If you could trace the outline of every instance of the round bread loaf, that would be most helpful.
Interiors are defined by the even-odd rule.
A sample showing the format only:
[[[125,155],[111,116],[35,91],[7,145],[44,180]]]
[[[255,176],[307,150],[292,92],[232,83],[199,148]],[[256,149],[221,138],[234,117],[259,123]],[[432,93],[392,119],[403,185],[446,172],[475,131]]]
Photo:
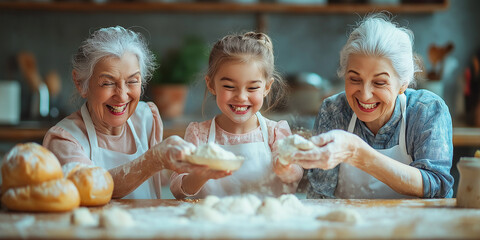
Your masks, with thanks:
[[[4,206],[11,210],[19,211],[40,212],[56,212],[69,211],[79,206],[80,202],[80,197],[77,189],[73,183],[70,180],[61,178],[61,179],[52,180],[38,184],[8,189],[3,195],[1,201]]]
[[[22,187],[33,184],[38,184],[46,181],[63,178],[62,170],[59,162],[55,155],[47,149],[36,143],[26,143],[24,144],[18,144],[11,149],[5,156],[1,169],[2,175],[2,192],[5,193],[9,188]]]
[[[113,191],[113,179],[109,172],[104,169],[100,167],[90,166],[86,166],[70,174],[69,179],[74,183],[78,190],[80,195],[81,205],[84,206],[94,206],[103,205],[109,202],[111,199]]]
[[[70,162],[68,163],[63,165],[62,167],[62,171],[65,178],[69,179],[73,174],[74,173],[82,168],[86,168],[93,167],[93,165],[88,165],[83,163],[77,162]]]

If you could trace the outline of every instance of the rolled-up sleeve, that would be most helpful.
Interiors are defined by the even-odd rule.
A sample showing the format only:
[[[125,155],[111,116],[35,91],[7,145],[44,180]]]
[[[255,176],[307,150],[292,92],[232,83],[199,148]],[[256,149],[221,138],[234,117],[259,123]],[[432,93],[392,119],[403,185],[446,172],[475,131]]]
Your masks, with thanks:
[[[417,102],[409,113],[410,130],[407,135],[408,150],[413,156],[414,161],[410,165],[419,169],[423,179],[423,186],[424,198],[435,198],[452,197],[453,193],[452,187],[454,180],[450,173],[453,155],[452,132],[452,120],[447,106],[439,97],[433,96],[433,101],[426,102],[422,101]]]

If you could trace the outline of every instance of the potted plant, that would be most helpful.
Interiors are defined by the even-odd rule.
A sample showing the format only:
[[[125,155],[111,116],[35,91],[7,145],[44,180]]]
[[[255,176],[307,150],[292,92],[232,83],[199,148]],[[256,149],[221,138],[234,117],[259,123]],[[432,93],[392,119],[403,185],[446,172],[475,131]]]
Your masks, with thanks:
[[[152,79],[151,97],[159,109],[162,118],[172,118],[180,116],[183,114],[189,84],[196,80],[198,76],[203,64],[206,64],[208,57],[206,44],[200,38],[191,36],[185,38],[181,46],[177,49],[173,49],[169,51],[161,58],[156,54],[159,67],[153,74]]]

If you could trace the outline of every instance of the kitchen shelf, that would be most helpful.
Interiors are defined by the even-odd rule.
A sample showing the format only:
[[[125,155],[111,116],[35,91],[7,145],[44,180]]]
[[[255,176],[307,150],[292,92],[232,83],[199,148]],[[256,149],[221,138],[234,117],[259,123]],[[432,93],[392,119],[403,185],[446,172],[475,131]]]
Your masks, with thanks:
[[[368,13],[374,11],[386,10],[393,13],[430,13],[447,9],[449,4],[449,0],[445,0],[437,3],[413,3],[394,5],[356,4],[295,4],[273,3],[253,3],[249,4],[233,3],[217,3],[203,2],[181,3],[145,2],[121,2],[105,3],[83,2],[0,2],[0,11],[10,10],[25,11],[57,11],[80,12],[88,12],[92,13],[97,12],[175,12],[179,13],[183,12],[206,13],[218,12],[237,13],[278,13],[301,14],[321,14],[352,13]]]

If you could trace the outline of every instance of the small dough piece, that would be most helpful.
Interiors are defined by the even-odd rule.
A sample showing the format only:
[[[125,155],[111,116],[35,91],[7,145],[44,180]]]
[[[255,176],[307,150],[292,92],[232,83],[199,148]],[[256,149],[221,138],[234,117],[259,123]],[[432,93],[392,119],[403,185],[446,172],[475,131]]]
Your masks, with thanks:
[[[357,211],[350,209],[340,209],[332,211],[325,216],[321,216],[317,217],[317,220],[325,220],[334,222],[338,222],[354,224],[360,222],[361,218]]]
[[[82,207],[74,210],[72,214],[72,224],[78,226],[97,226],[99,221],[90,212],[88,208]]]
[[[216,170],[227,171],[234,171],[239,169],[243,163],[244,159],[242,156],[237,156],[234,154],[221,148],[218,144],[212,143],[208,143],[198,147],[191,156],[190,154],[185,158],[191,163],[201,165],[205,165],[212,169]]]
[[[135,223],[130,213],[129,212],[118,207],[113,207],[103,211],[100,216],[100,226],[108,229],[113,228],[119,228],[132,227],[136,224]]]
[[[480,158],[480,150],[476,150],[475,154],[474,155],[475,158]]]
[[[186,213],[186,217],[187,216],[191,219],[202,221],[208,221],[218,223],[220,223],[224,221],[224,215],[220,213],[217,209],[201,204],[197,204],[187,209]]]
[[[278,141],[279,157],[279,162],[284,165],[287,165],[291,163],[290,158],[291,155],[295,152],[299,150],[303,151],[307,151],[312,149],[316,146],[312,142],[297,134],[294,134]]]
[[[55,155],[43,146],[32,142],[33,143],[18,144],[13,147],[5,156],[1,169],[2,175],[2,192],[5,193],[9,188],[24,187],[33,184],[38,184],[43,182],[62,178],[63,176],[62,170],[59,162]]]
[[[260,207],[258,207],[257,211],[257,215],[262,215],[267,218],[271,219],[275,219],[277,220],[283,217],[284,212],[282,207],[282,203],[278,200],[280,199],[270,197],[266,197],[263,201]]]
[[[23,187],[11,188],[4,193],[1,200],[3,205],[11,210],[35,212],[56,212],[69,211],[79,206],[80,202],[80,197],[77,189],[73,183],[69,180],[61,178],[62,179],[53,180],[34,185],[30,185]]]
[[[111,200],[112,195],[114,186],[112,177],[109,172],[102,168],[94,166],[95,167],[89,167],[81,168],[70,175],[69,179],[74,183],[77,188],[80,195],[81,203],[79,203],[83,206],[96,206],[103,205],[107,203]]]

